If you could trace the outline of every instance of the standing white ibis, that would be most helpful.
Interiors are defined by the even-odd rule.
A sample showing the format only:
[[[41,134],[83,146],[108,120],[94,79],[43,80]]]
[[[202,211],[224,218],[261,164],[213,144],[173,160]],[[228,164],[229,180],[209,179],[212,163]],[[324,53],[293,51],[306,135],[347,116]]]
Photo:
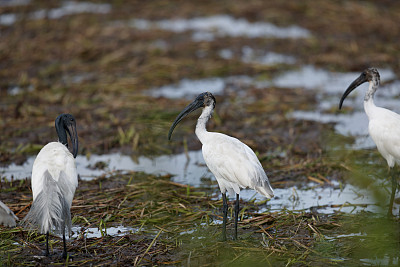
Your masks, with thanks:
[[[40,232],[46,235],[46,246],[45,255],[49,256],[48,240],[50,231],[63,235],[63,242],[64,248],[62,257],[67,258],[67,253],[65,235],[65,229],[70,236],[71,230],[71,218],[70,209],[75,191],[78,185],[78,181],[75,160],[78,150],[78,138],[76,128],[76,122],[73,116],[69,114],[60,114],[55,121],[55,126],[58,136],[59,142],[50,142],[41,149],[33,165],[31,182],[33,197],[33,202],[30,211],[24,219],[26,225],[30,223],[38,227]],[[72,155],[68,149],[67,133],[69,135],[72,145]]]
[[[369,68],[364,70],[358,78],[352,82],[344,93],[340,100],[339,109],[341,109],[344,99],[356,88],[365,82],[369,82],[369,87],[364,98],[364,108],[369,120],[369,134],[375,143],[380,154],[385,158],[390,169],[389,172],[392,182],[392,189],[388,213],[388,217],[392,216],[393,203],[395,194],[397,187],[397,178],[392,168],[394,167],[395,163],[400,164],[400,115],[390,110],[376,106],[373,99],[380,83],[380,76],[378,70],[375,68]]]
[[[226,241],[226,234],[227,212],[228,208],[226,196],[227,191],[231,195],[236,192],[235,215],[235,228],[234,239],[237,239],[237,228],[239,209],[239,195],[241,188],[251,188],[268,198],[273,198],[273,192],[267,176],[260,162],[254,152],[245,144],[233,137],[220,133],[206,131],[206,124],[211,116],[216,103],[214,96],[209,91],[201,94],[179,114],[173,123],[169,131],[168,139],[170,139],[174,129],[181,120],[190,113],[201,107],[203,108],[202,112],[197,122],[195,132],[202,145],[202,153],[207,166],[214,175],[218,183],[223,199],[223,228],[222,239]]]
[[[0,225],[2,224],[9,227],[15,227],[16,225],[16,220],[18,220],[18,216],[17,218],[14,213],[2,202],[0,200]]]

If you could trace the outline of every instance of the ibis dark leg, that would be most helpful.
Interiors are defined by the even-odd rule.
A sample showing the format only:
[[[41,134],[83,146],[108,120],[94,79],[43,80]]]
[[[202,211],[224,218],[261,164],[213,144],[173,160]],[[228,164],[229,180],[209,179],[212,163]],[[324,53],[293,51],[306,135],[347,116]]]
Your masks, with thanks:
[[[48,243],[49,237],[49,232],[47,232],[46,235],[46,243],[45,256],[49,256],[49,247]]]
[[[223,202],[223,222],[222,237],[222,241],[226,241],[226,232],[227,216],[227,212],[228,208],[226,196],[226,193],[224,193],[222,194]]]
[[[65,230],[64,229],[63,238],[63,246],[64,248],[63,255],[62,255],[64,259],[66,259],[68,255],[67,253],[66,242],[65,234]]]
[[[397,178],[395,174],[395,171],[390,170],[390,173],[392,185],[392,190],[390,199],[389,208],[387,216],[390,217],[392,217],[393,204],[395,195],[397,188]]]
[[[234,238],[236,241],[237,237],[237,227],[238,223],[239,207],[239,194],[236,194],[235,211],[235,229]]]

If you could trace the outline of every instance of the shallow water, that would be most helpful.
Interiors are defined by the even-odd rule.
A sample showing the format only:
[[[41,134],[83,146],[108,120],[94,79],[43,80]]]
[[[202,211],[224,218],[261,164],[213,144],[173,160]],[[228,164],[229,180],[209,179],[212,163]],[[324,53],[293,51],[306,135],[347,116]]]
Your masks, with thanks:
[[[178,33],[189,31],[193,31],[192,38],[195,41],[213,41],[215,38],[229,36],[229,37],[266,38],[307,38],[311,36],[311,34],[308,30],[298,26],[280,27],[268,22],[258,22],[250,23],[245,19],[239,18],[237,19],[228,15],[214,15],[216,16],[204,17],[200,17],[188,19],[175,19],[155,21],[151,21],[143,19],[132,19],[130,23],[131,26],[141,30],[150,30],[154,28],[157,28]]]
[[[289,117],[301,120],[308,120],[326,123],[334,123],[336,132],[342,135],[356,137],[355,144],[350,148],[355,149],[372,148],[376,146],[368,134],[368,119],[363,109],[363,100],[365,92],[368,87],[368,83],[361,85],[359,89],[354,91],[345,101],[343,107],[353,107],[353,112],[343,112],[339,111],[338,107],[340,99],[345,90],[352,81],[357,78],[360,74],[355,72],[343,73],[332,72],[309,65],[305,65],[298,70],[284,72],[269,80],[261,80],[257,77],[244,76],[232,76],[224,78],[216,77],[197,80],[183,79],[177,84],[170,84],[158,88],[154,88],[145,92],[154,97],[181,98],[192,99],[200,93],[206,90],[216,95],[229,94],[229,90],[233,90],[241,96],[247,98],[246,89],[252,87],[265,90],[272,86],[286,88],[301,88],[315,91],[318,102],[314,110],[310,111],[298,110],[288,114]],[[380,69],[382,85],[376,94],[375,99],[376,105],[391,109],[396,112],[400,112],[400,81],[396,80],[396,76],[391,69]],[[223,57],[233,57],[232,51],[228,50],[224,50]]]
[[[169,156],[161,156],[152,158],[144,157],[139,157],[136,163],[130,156],[120,154],[92,155],[88,158],[84,156],[78,155],[76,161],[77,171],[82,180],[90,180],[99,176],[104,175],[116,170],[125,170],[143,172],[151,174],[160,175],[171,174],[175,176],[173,180],[180,183],[187,183],[194,186],[200,186],[202,176],[208,173],[208,169],[204,164],[201,151],[190,151],[188,154],[189,160],[185,153]],[[8,179],[23,179],[31,176],[31,172],[34,161],[36,157],[33,156],[28,158],[26,162],[22,165],[12,164],[6,167],[0,167],[0,174]],[[102,170],[92,168],[98,162],[106,163],[107,167]]]
[[[114,227],[108,227],[100,230],[99,228],[95,227],[86,228],[84,227],[73,226],[72,229],[73,234],[72,234],[71,238],[77,238],[81,236],[85,237],[86,238],[99,238],[106,235],[114,237],[117,236],[123,236],[129,233],[135,233],[139,230],[131,227],[118,226]]]
[[[31,16],[32,19],[42,19],[46,18],[51,19],[58,19],[65,16],[83,13],[87,13],[104,14],[111,12],[111,4],[97,4],[89,2],[64,1],[60,7],[47,10],[39,10],[32,13]]]
[[[88,159],[83,156],[78,156],[76,160],[78,173],[83,180],[89,180],[102,175],[108,175],[114,170],[133,170],[157,175],[170,174],[174,175],[172,181],[197,187],[202,186],[208,186],[203,183],[202,178],[208,178],[215,179],[205,164],[201,151],[190,151],[187,156],[185,153],[168,156],[162,156],[151,158],[143,157],[139,157],[136,163],[130,156],[118,154],[98,155],[93,155]],[[350,184],[346,184],[341,187],[339,183],[331,180],[332,186],[322,186],[316,183],[310,183],[301,187],[278,188],[274,189],[275,197],[267,202],[268,210],[279,210],[286,209],[294,211],[307,210],[313,210],[322,213],[332,213],[336,211],[351,212],[356,212],[362,210],[374,212],[380,212],[381,210],[368,190],[358,188]],[[35,157],[30,157],[25,164],[20,166],[13,164],[5,168],[0,168],[0,173],[8,179],[12,176],[16,179],[21,179],[30,176],[32,167]],[[266,199],[254,191],[249,189],[241,190],[240,197],[248,201],[254,199],[257,201],[262,201]],[[92,169],[91,166],[95,166],[98,161],[104,163],[108,166],[104,170]],[[215,182],[209,189],[218,191],[218,186]],[[396,205],[394,212],[396,214],[399,207]],[[220,198],[219,193],[216,198]],[[274,178],[270,178],[272,182]]]
[[[245,88],[258,85],[259,83],[252,78],[248,76],[242,75],[244,76],[232,76],[223,78],[219,77],[208,78],[196,80],[186,79],[181,80],[178,84],[172,84],[163,86],[158,88],[154,88],[150,90],[146,93],[154,97],[163,97],[173,99],[181,98],[185,98],[191,100],[195,97],[202,92],[207,91],[211,92],[214,95],[219,95],[228,94],[230,90],[233,90],[240,93],[240,95],[245,95]]]
[[[60,7],[51,9],[43,9],[35,11],[29,14],[28,18],[33,20],[46,19],[59,19],[65,16],[84,13],[106,14],[111,11],[111,4],[99,4],[88,2],[67,1],[63,1]],[[6,14],[0,14],[0,25],[8,26],[12,25],[21,18],[21,14],[10,13]],[[27,4],[31,1],[22,1],[24,0],[16,1],[5,1],[0,1],[0,6],[5,5],[18,5]]]
[[[333,188],[329,186],[326,187],[315,184],[310,184],[300,189],[293,187],[281,189],[279,188],[274,190],[275,197],[267,202],[271,210],[279,211],[280,210],[285,209],[293,211],[300,210],[311,210],[319,213],[330,214],[334,213],[336,211],[340,211],[348,213],[358,212],[359,211],[382,212],[381,208],[375,204],[375,201],[370,192],[364,189],[359,188],[350,184],[343,185],[343,189],[339,187],[337,182],[333,182],[338,185]],[[255,193],[250,190],[246,190],[240,195],[244,198]],[[259,194],[257,199],[262,199]]]
[[[349,136],[356,136],[356,141],[352,148],[356,149],[371,148],[376,146],[368,134],[368,119],[363,109],[363,101],[365,92],[368,87],[368,82],[362,85],[350,95],[346,99],[343,104],[344,107],[353,107],[353,113],[339,111],[338,107],[341,96],[352,81],[358,77],[361,73],[337,73],[307,65],[298,70],[286,72],[273,79],[272,83],[276,86],[286,88],[303,88],[307,90],[315,90],[318,103],[314,111],[295,111],[287,116],[298,119],[309,120],[325,123],[335,123],[335,129],[338,134]],[[375,101],[376,105],[388,108],[396,112],[400,112],[399,103],[400,81],[393,81],[396,77],[392,70],[388,69],[380,69],[381,83],[391,81],[390,83],[382,85],[378,90],[375,97]],[[337,110],[336,114],[331,112]]]
[[[197,95],[201,92],[205,90],[209,91],[216,95],[221,95],[225,87],[225,83],[224,79],[215,77],[213,78],[209,78],[197,80],[183,79],[177,84],[166,85],[161,87],[150,90],[150,95],[154,97],[179,98],[185,98],[189,99]]]
[[[246,46],[245,45],[242,49],[242,56],[241,58],[242,62],[247,63],[255,63],[263,65],[287,64],[294,64],[297,62],[296,61],[295,57],[291,56],[268,51],[267,52],[259,50],[255,50],[250,47]]]
[[[11,6],[20,6],[27,5],[32,2],[30,1],[32,0],[0,0],[0,7]]]
[[[399,266],[400,262],[400,257],[392,257],[387,255],[386,257],[380,258],[377,257],[369,259],[367,258],[364,259],[360,259],[360,261],[363,265],[370,266]]]
[[[244,46],[241,51],[241,55],[240,60],[245,63],[258,64],[272,66],[270,65],[283,64],[296,64],[296,58],[292,56],[276,53],[272,51],[268,51],[256,50],[248,46]],[[231,49],[225,48],[226,49],[221,49],[218,53],[221,58],[226,59],[231,59],[235,58],[235,54]]]

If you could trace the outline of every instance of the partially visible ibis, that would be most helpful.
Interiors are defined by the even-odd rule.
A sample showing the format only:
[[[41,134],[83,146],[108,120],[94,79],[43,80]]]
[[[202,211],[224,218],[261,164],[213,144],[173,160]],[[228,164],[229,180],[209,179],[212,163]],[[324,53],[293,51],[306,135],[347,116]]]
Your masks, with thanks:
[[[19,219],[15,215],[4,203],[0,201],[0,224],[10,227],[15,227],[16,225],[16,221]]]
[[[356,88],[363,83],[368,82],[369,86],[364,98],[364,108],[369,120],[368,130],[371,137],[375,143],[379,152],[386,160],[389,167],[389,175],[391,176],[392,190],[389,205],[388,216],[391,217],[392,213],[394,199],[398,183],[396,174],[393,169],[396,163],[400,165],[400,115],[390,110],[384,108],[378,107],[374,104],[374,97],[375,93],[378,89],[380,82],[380,76],[378,70],[375,68],[369,68],[364,70],[358,78],[352,82],[344,93],[340,100],[339,109],[341,109],[344,99]]]
[[[75,161],[78,151],[78,139],[75,118],[69,114],[60,114],[55,121],[55,126],[58,136],[58,142],[50,142],[41,149],[34,162],[32,172],[32,177],[31,181],[33,197],[33,202],[30,210],[24,219],[25,224],[32,224],[39,228],[40,233],[46,234],[46,246],[45,255],[49,256],[48,239],[51,231],[57,234],[62,234],[63,238],[63,257],[67,259],[67,252],[65,235],[66,231],[70,236],[71,230],[71,215],[70,210],[75,191],[78,185],[78,181]],[[72,154],[68,149],[67,133],[69,135],[72,146]]]

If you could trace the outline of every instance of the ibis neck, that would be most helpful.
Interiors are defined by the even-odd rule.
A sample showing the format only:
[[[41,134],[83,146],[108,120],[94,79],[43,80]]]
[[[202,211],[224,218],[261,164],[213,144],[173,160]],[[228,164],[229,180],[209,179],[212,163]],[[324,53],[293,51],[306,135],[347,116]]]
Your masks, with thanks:
[[[375,78],[373,78],[373,80],[369,82],[369,87],[365,95],[364,100],[366,102],[370,100],[374,101],[373,100],[374,95],[378,88],[379,84],[379,79]]]
[[[379,85],[379,80],[374,79],[374,80],[369,83],[369,87],[365,95],[364,100],[364,109],[370,120],[372,115],[373,114],[375,114],[371,111],[376,108],[376,105],[374,103],[374,95]]]
[[[195,132],[201,143],[203,144],[204,139],[206,134],[208,133],[206,129],[206,124],[211,116],[213,111],[213,107],[211,106],[206,106],[203,110],[197,122]]]

